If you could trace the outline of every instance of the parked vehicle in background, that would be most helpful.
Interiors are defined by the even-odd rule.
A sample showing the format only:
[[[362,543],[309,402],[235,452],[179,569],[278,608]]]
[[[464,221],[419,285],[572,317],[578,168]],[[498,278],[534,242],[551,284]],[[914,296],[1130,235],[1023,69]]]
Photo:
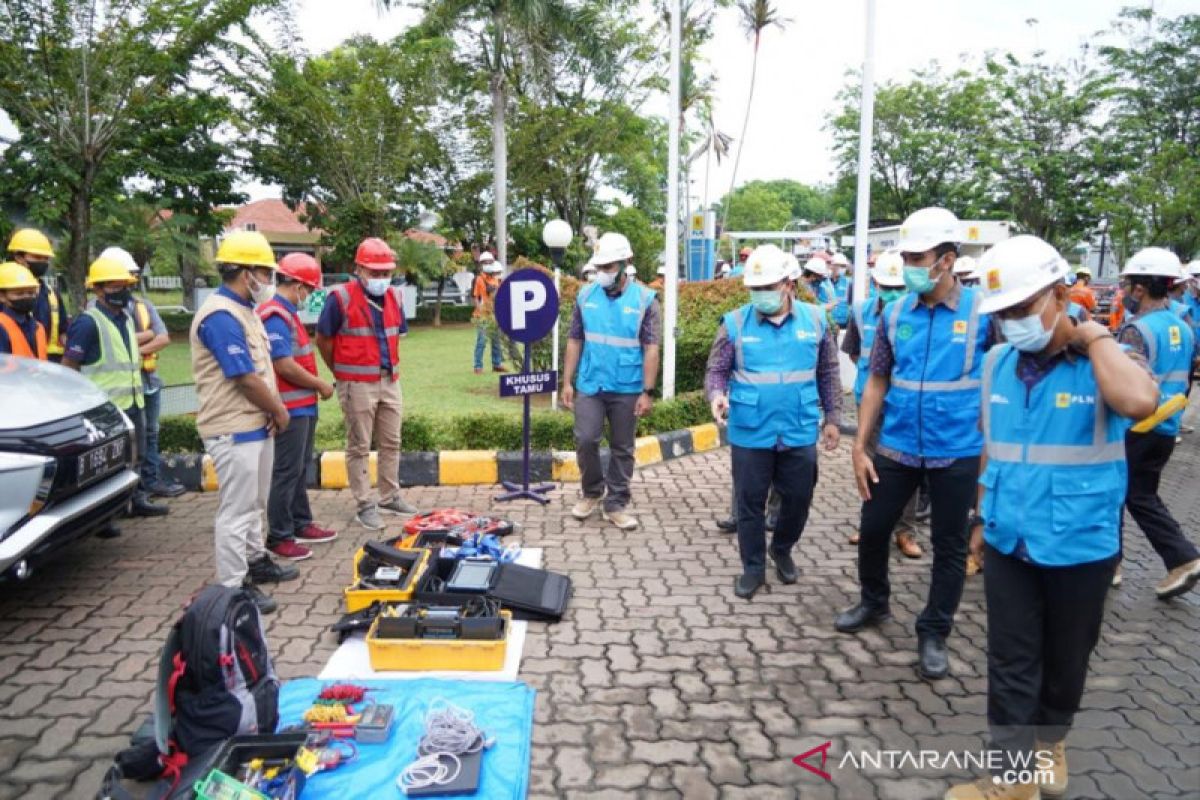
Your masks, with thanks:
[[[1093,319],[1103,325],[1108,325],[1112,305],[1119,286],[1119,280],[1114,277],[1095,278],[1089,285],[1092,290],[1096,300],[1096,308],[1093,314]]]
[[[131,421],[91,381],[72,370],[47,362],[0,354],[0,578],[28,578],[37,559],[81,536],[107,528],[115,517],[125,510],[139,480],[131,467],[134,462],[134,437]]]

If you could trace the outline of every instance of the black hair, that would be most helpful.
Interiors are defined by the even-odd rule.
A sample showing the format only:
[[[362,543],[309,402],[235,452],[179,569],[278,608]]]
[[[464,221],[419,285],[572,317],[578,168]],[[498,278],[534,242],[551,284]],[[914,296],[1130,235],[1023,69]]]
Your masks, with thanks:
[[[933,248],[935,255],[935,259],[939,259],[947,253],[953,253],[957,256],[959,252],[959,247],[956,243],[946,242],[940,244]]]
[[[1164,276],[1153,276],[1138,275],[1134,276],[1129,276],[1130,286],[1141,286],[1145,288],[1146,292],[1152,300],[1158,300],[1166,298],[1168,296],[1172,279]]]
[[[223,283],[230,283],[238,277],[242,271],[249,268],[239,265],[224,263],[217,263],[217,269]]]

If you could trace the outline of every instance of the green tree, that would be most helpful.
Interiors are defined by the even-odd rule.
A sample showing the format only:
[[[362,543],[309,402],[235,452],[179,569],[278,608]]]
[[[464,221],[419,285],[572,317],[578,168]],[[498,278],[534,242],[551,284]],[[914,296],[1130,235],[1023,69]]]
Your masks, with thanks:
[[[734,194],[732,202],[727,202],[724,215],[729,227],[722,230],[733,231],[761,230],[768,231],[780,230],[793,218],[791,206],[778,192],[762,182],[755,182],[739,188]]]
[[[664,249],[664,234],[662,229],[653,223],[649,216],[642,209],[632,206],[621,206],[603,221],[603,230],[622,233],[629,239],[634,255],[633,261],[642,280],[647,282],[654,279]]]
[[[212,132],[212,110],[221,104],[197,79],[201,70],[211,66],[221,50],[230,47],[230,30],[244,23],[253,12],[271,8],[277,0],[97,0],[87,3],[52,2],[48,0],[0,0],[0,108],[10,117],[20,133],[4,154],[6,194],[17,194],[35,219],[45,222],[66,218],[68,236],[66,274],[74,302],[82,302],[84,277],[90,254],[93,202],[96,196],[118,193],[129,179],[147,178],[161,188],[174,187],[185,193],[200,154],[194,125]],[[203,164],[204,172],[220,168],[220,156]],[[149,174],[148,164],[173,167]]]

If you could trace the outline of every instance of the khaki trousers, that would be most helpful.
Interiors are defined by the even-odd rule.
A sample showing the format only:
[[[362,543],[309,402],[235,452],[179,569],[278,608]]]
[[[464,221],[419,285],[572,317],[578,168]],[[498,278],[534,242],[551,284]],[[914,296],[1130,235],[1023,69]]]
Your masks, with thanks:
[[[228,588],[241,586],[248,572],[248,563],[265,555],[263,534],[274,459],[274,438],[269,438],[252,442],[234,443],[231,434],[203,439],[205,450],[213,460],[219,483],[218,508],[215,517],[215,553],[217,581]]]
[[[349,484],[359,509],[394,500],[400,497],[399,472],[403,402],[399,381],[375,382],[339,381],[336,386],[339,401],[342,408],[347,434],[346,459]],[[378,448],[378,495],[372,490],[369,472],[369,457],[373,437]]]

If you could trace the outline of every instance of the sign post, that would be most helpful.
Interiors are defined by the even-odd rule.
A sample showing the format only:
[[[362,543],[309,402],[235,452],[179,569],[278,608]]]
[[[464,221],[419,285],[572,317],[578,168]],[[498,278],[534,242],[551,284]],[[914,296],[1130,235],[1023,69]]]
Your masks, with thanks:
[[[557,390],[558,371],[533,372],[531,365],[531,344],[545,337],[557,325],[559,302],[558,292],[553,281],[537,269],[523,269],[512,273],[503,281],[496,294],[494,304],[496,322],[502,331],[511,338],[523,344],[524,353],[522,373],[503,375],[500,382],[500,397],[522,396],[524,401],[523,418],[523,483],[519,485],[507,481],[501,482],[507,492],[496,497],[497,501],[528,499],[544,504],[550,501],[544,494],[556,488],[552,482],[530,487],[530,457],[531,395],[548,394]]]

